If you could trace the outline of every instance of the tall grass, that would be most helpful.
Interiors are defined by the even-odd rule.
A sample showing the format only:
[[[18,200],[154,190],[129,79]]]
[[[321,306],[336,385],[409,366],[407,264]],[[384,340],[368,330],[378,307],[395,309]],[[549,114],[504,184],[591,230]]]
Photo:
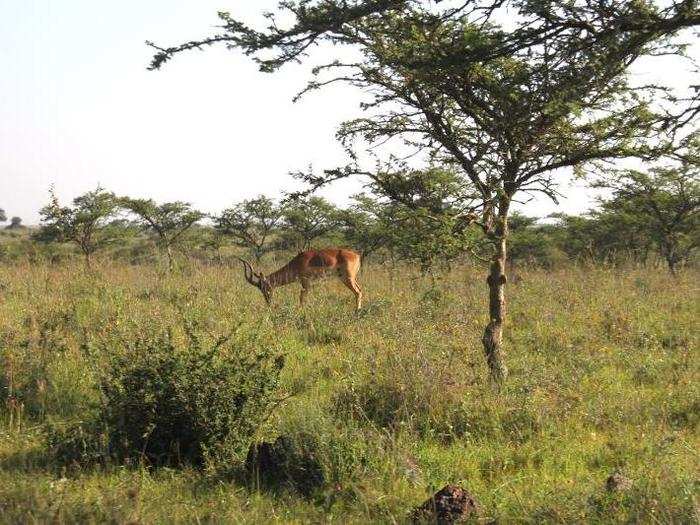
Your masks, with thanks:
[[[578,267],[552,272],[520,270],[520,281],[509,286],[509,317],[505,341],[511,376],[501,393],[491,389],[479,339],[486,321],[484,272],[462,267],[433,281],[409,270],[367,266],[360,278],[369,303],[358,315],[353,312],[351,295],[340,283],[323,282],[314,287],[305,310],[299,310],[297,286],[281,290],[271,310],[235,269],[190,266],[169,277],[153,267],[106,265],[91,273],[70,265],[20,265],[0,268],[0,522],[280,522],[402,522],[410,509],[447,482],[461,483],[481,503],[481,519],[537,523],[604,522],[686,523],[698,519],[700,388],[698,273],[689,271],[677,281],[658,270]],[[242,475],[244,458],[226,476],[191,467],[171,468],[110,463],[66,470],[48,453],[45,428],[82,419],[100,400],[99,380],[107,348],[99,343],[116,334],[180,326],[187,319],[213,338],[243,324],[286,353],[278,393],[283,400],[257,431],[256,440],[272,442],[283,435],[293,455],[285,482],[260,483]],[[605,490],[605,479],[617,470],[632,480],[631,489],[614,494]],[[319,469],[312,487],[297,483],[299,464]]]

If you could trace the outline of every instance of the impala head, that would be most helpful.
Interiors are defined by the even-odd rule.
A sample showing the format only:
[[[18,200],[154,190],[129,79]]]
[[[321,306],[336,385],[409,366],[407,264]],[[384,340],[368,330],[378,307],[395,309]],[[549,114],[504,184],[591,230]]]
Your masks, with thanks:
[[[258,273],[254,272],[251,264],[244,259],[238,258],[243,264],[244,266],[245,277],[248,282],[259,289],[263,295],[268,305],[271,304],[273,288],[268,279],[264,276],[262,272]]]

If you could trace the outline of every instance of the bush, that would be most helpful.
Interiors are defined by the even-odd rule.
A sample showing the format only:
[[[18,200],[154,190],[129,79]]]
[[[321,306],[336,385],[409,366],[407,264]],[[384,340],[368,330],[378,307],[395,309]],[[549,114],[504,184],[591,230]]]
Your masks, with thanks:
[[[203,337],[189,326],[179,339],[172,331],[144,330],[129,339],[105,339],[95,345],[96,355],[108,355],[108,361],[98,383],[103,403],[95,411],[94,418],[63,431],[49,433],[49,446],[58,458],[70,462],[90,461],[101,455],[94,452],[104,449],[110,459],[126,464],[142,461],[155,465],[172,465],[187,464],[212,467],[236,461],[247,448],[252,437],[273,406],[283,359],[281,355],[267,348],[262,348],[256,337],[248,333],[214,339]],[[61,441],[62,434],[80,436],[71,442]]]
[[[49,420],[44,430],[46,443],[51,456],[60,466],[68,465],[69,466],[103,464],[109,460],[109,436],[107,431],[101,424],[98,418],[92,418],[85,421],[79,421],[63,424],[53,420]]]

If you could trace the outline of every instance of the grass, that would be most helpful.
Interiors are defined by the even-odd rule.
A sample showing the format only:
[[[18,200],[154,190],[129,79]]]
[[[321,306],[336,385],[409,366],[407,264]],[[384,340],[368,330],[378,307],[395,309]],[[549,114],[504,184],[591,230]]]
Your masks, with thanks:
[[[304,311],[297,308],[298,286],[277,291],[273,309],[266,308],[261,294],[246,284],[238,269],[189,266],[172,276],[164,276],[154,267],[106,265],[90,275],[77,265],[17,265],[0,268],[0,403],[0,523],[190,523],[213,522],[252,523],[401,523],[410,510],[450,481],[466,487],[480,504],[480,521],[540,523],[601,522],[686,523],[698,520],[700,388],[698,272],[689,270],[676,282],[659,269],[572,268],[551,272],[522,270],[520,281],[509,286],[509,319],[506,340],[510,379],[500,394],[490,388],[480,343],[485,317],[486,288],[482,270],[460,268],[434,282],[410,271],[368,266],[360,276],[368,304],[358,315],[352,311],[352,296],[339,282],[317,284]],[[90,342],[107,334],[181,325],[183,319],[194,320],[210,334],[221,334],[240,324],[262,333],[286,354],[280,396],[286,399],[259,430],[258,440],[272,441],[283,434],[310,451],[324,473],[324,483],[304,493],[282,486],[263,486],[200,470],[111,465],[65,470],[49,456],[43,437],[46,426],[81,418],[98,397],[95,385],[100,359]],[[633,481],[630,490],[608,494],[604,480],[617,469]]]

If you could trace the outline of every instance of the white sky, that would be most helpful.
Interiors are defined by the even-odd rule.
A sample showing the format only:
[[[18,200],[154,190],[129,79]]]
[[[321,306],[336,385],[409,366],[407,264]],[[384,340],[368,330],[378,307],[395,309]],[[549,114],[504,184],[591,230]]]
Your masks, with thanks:
[[[347,160],[333,136],[339,122],[358,115],[361,93],[340,86],[313,94],[294,105],[290,99],[308,78],[308,67],[288,67],[273,75],[260,74],[250,59],[220,48],[182,54],[156,73],[145,70],[153,52],[144,43],[145,39],[168,45],[207,35],[218,21],[216,11],[225,9],[254,23],[262,11],[274,9],[278,0],[123,0],[109,3],[96,0],[0,0],[0,209],[23,218],[26,224],[38,223],[38,209],[47,202],[49,185],[54,184],[59,198],[65,202],[99,184],[118,194],[153,198],[159,201],[186,200],[205,212],[217,212],[235,202],[263,193],[275,196],[296,186],[287,173],[312,165],[318,169],[337,166]],[[578,213],[590,207],[589,195],[581,186],[568,189],[559,211]],[[361,187],[359,182],[345,182],[326,191],[324,195],[341,204]],[[540,200],[525,207],[527,214],[543,216],[558,208]]]

